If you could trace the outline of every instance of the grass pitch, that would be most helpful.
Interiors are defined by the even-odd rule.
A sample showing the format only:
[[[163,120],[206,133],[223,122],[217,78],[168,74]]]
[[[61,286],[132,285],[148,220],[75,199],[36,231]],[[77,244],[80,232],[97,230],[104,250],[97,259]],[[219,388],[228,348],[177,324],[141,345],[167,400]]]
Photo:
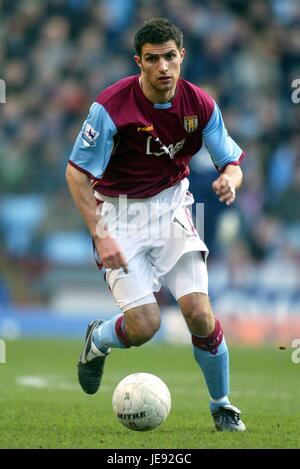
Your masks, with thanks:
[[[299,382],[300,364],[296,365],[291,362],[291,349],[281,351],[277,348],[253,349],[230,348],[231,370],[231,402],[242,410],[242,417],[248,430],[240,434],[215,432],[208,408],[208,397],[206,387],[190,346],[147,345],[127,350],[113,350],[107,361],[101,388],[97,394],[90,396],[84,394],[77,383],[76,364],[82,345],[82,341],[42,340],[20,340],[7,343],[7,364],[0,364],[0,448],[7,448],[161,448],[165,449],[214,448],[300,448],[300,417]],[[111,401],[114,388],[124,376],[138,371],[156,374],[166,382],[172,395],[172,409],[168,418],[158,429],[148,432],[137,432],[128,430],[119,423],[113,415]]]

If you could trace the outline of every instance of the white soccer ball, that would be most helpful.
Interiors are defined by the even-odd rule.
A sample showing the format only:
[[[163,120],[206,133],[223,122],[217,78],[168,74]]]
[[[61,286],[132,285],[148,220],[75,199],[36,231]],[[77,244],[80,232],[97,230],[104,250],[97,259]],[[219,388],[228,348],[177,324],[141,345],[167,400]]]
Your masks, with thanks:
[[[168,388],[162,380],[153,374],[145,373],[134,373],[121,380],[115,389],[112,400],[112,404],[114,413],[118,419],[123,425],[132,430],[143,431],[151,430],[159,426],[167,417],[171,408],[171,396]]]

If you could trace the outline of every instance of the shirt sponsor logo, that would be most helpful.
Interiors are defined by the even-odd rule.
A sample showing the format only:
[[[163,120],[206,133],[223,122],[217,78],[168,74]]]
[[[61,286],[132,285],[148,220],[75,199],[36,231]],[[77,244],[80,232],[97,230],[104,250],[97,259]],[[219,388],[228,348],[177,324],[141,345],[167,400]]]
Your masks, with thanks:
[[[162,155],[171,155],[172,158],[182,149],[186,140],[184,139],[174,144],[171,144],[167,146],[161,144],[156,142],[158,141],[151,136],[150,135],[147,139],[146,150],[146,154],[149,155],[161,156]],[[158,151],[153,151],[155,150],[160,150]]]
[[[92,147],[96,145],[96,140],[99,134],[89,123],[86,123],[83,131],[81,136],[82,136],[84,146],[88,147],[88,146]]]
[[[197,129],[198,125],[198,116],[194,115],[196,116],[188,116],[184,117],[184,127],[187,132],[190,133],[194,132]]]

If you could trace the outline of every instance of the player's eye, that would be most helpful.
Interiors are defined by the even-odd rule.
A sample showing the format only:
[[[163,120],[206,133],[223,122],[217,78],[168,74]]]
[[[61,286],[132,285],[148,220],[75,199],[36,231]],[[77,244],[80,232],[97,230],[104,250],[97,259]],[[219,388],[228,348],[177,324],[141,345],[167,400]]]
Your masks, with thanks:
[[[146,59],[147,62],[154,63],[156,61],[156,57],[154,56],[147,56]]]
[[[167,60],[171,60],[176,57],[176,54],[173,52],[166,54],[166,56],[165,56]]]

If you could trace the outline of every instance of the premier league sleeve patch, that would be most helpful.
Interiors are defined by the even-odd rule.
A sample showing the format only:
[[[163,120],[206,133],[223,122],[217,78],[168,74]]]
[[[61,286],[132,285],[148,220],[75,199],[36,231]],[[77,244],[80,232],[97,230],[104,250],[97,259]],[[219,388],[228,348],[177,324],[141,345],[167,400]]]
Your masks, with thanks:
[[[83,130],[81,136],[82,137],[84,146],[89,147],[94,147],[96,144],[96,140],[99,135],[99,131],[98,133],[90,124],[86,122],[83,128]]]

